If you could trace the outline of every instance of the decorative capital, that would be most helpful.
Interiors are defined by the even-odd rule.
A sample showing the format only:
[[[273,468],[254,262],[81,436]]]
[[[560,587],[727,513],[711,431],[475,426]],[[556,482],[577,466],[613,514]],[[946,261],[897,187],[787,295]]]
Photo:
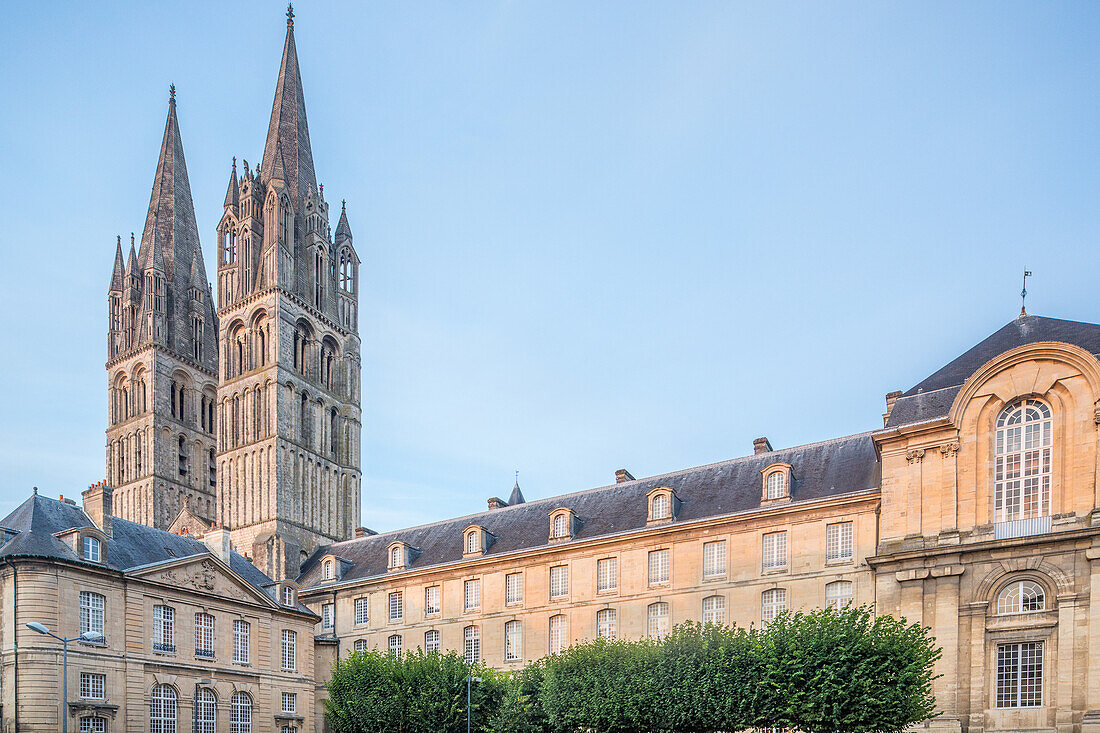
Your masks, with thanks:
[[[1094,407],[1094,423],[1100,426],[1100,403],[1097,403]]]
[[[911,449],[906,452],[906,458],[909,463],[917,462],[921,462],[925,454],[925,449]]]
[[[956,440],[939,446],[939,450],[944,457],[953,456],[960,450],[960,444]]]

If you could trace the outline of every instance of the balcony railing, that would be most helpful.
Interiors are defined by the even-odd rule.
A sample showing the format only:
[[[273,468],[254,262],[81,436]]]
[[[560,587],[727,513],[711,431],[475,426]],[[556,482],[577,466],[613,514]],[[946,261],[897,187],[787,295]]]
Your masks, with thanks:
[[[1051,515],[995,523],[994,527],[995,539],[1007,539],[1038,535],[1051,532]]]
[[[158,652],[175,653],[176,649],[175,644],[169,644],[161,642],[154,641],[152,645],[153,646],[153,650]]]
[[[213,649],[209,649],[195,648],[195,657],[199,658],[208,659],[214,659],[215,654]]]

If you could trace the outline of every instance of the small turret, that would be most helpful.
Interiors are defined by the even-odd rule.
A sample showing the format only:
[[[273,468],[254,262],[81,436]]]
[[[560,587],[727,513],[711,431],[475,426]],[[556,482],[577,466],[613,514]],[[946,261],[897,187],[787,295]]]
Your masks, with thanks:
[[[346,212],[346,200],[342,201],[341,213],[335,233],[335,243],[340,244],[346,240],[352,240],[353,238]]]
[[[233,157],[232,168],[224,204],[224,206],[227,210],[231,210],[236,214],[239,204],[239,184],[237,176],[236,163],[236,158]]]
[[[124,277],[125,267],[121,247],[121,237],[119,234],[116,239],[116,253],[109,292],[116,292],[121,293],[124,287]]]

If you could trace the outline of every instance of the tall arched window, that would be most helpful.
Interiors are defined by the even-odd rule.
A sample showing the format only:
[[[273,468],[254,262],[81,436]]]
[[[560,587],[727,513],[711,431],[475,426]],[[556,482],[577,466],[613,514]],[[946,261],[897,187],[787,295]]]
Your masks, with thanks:
[[[252,729],[252,699],[246,692],[235,692],[231,698],[230,721],[230,733],[251,733]]]
[[[194,718],[193,728],[195,733],[215,733],[216,717],[216,701],[213,691],[203,687],[197,691],[193,710]]]
[[[1050,515],[1052,420],[1050,408],[1043,402],[1028,398],[1005,407],[997,419],[994,446],[995,511],[996,521],[1009,521]]]
[[[568,537],[569,535],[568,527],[569,519],[567,515],[563,513],[554,517],[553,526],[553,537],[558,538]]]
[[[467,664],[474,664],[480,661],[480,639],[479,628],[476,626],[469,626],[464,629],[464,658]]]
[[[1028,613],[1045,610],[1045,591],[1039,583],[1031,580],[1019,580],[1009,584],[999,594],[997,604],[997,615]]]
[[[150,733],[177,733],[177,726],[178,697],[174,688],[166,684],[161,684],[153,687],[150,706]]]

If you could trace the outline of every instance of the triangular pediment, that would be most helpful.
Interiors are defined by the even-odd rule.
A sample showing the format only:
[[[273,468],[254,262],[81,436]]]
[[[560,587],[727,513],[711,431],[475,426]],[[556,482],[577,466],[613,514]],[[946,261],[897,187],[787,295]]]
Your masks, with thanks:
[[[212,522],[194,513],[189,508],[183,507],[169,526],[168,531],[174,534],[188,536],[199,539],[212,527]]]
[[[276,603],[262,591],[249,584],[212,554],[205,554],[137,568],[126,573],[131,577],[176,588],[267,607],[277,607]]]

